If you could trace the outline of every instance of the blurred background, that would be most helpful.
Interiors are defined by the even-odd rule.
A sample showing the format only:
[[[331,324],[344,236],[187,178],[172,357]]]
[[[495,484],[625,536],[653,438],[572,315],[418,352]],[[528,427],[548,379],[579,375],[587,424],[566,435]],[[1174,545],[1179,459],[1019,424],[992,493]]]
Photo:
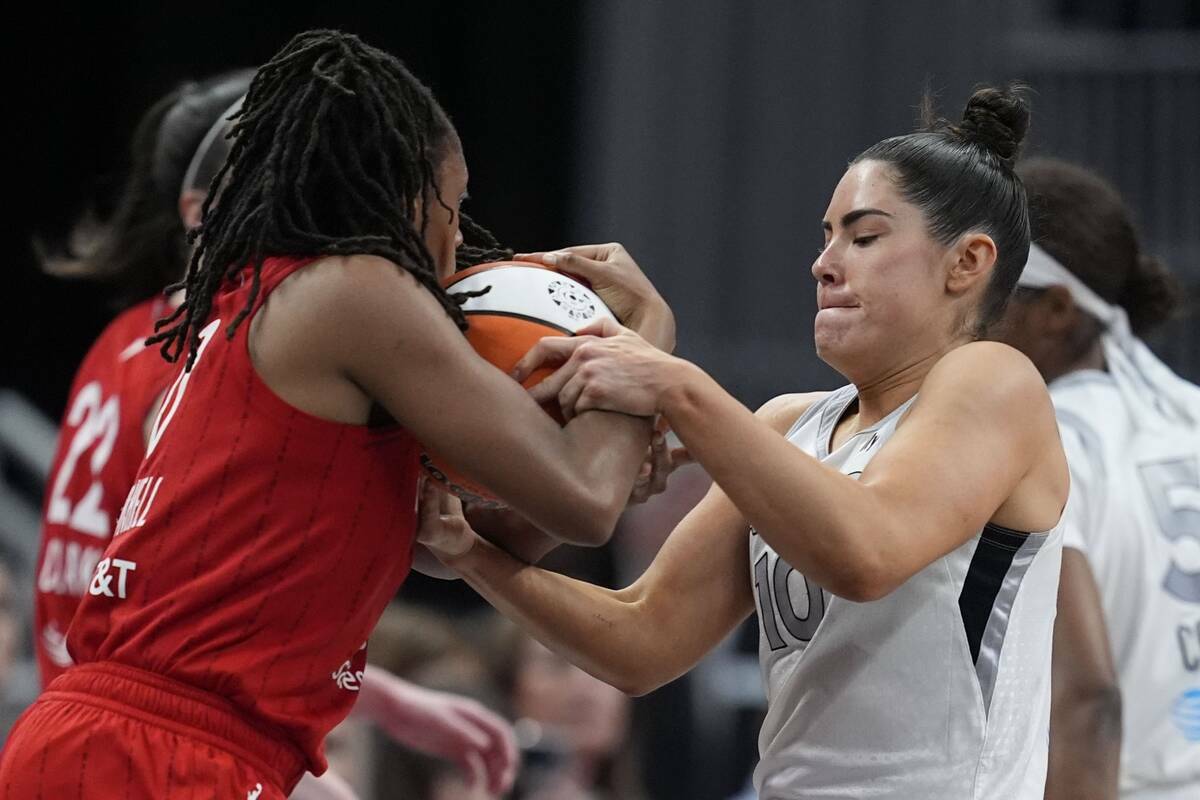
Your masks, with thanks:
[[[113,310],[97,287],[49,279],[38,271],[30,244],[33,236],[60,237],[83,210],[110,207],[127,163],[127,141],[141,111],[181,80],[264,62],[294,33],[310,27],[341,27],[402,58],[432,88],[459,128],[471,173],[470,213],[519,250],[618,239],[628,247],[676,310],[681,354],[699,363],[751,407],[778,393],[835,387],[840,378],[814,358],[811,337],[814,296],[809,268],[821,239],[821,213],[849,158],[879,139],[912,130],[923,89],[935,90],[941,114],[955,118],[974,84],[1016,79],[1032,86],[1033,124],[1025,153],[1070,158],[1109,177],[1132,206],[1148,245],[1195,291],[1200,282],[1200,4],[1193,0],[826,1],[395,2],[333,11],[328,3],[294,0],[286,4],[148,3],[41,5],[22,26],[8,25],[10,66],[8,209],[2,233],[7,256],[0,375],[0,726],[30,698],[28,620],[41,491],[71,375]],[[566,666],[487,615],[462,586],[415,579],[404,591],[380,649],[402,675],[475,694],[529,724],[522,731],[534,775],[586,762],[591,788],[524,789],[526,797],[728,798],[743,788],[755,756],[759,687],[754,620],[691,676],[633,703],[580,679]],[[624,584],[640,573],[671,526],[705,490],[704,474],[684,470],[666,496],[629,514],[609,548],[556,554],[557,567],[605,583]],[[363,796],[464,798],[433,764],[391,752],[365,735],[347,733]],[[1150,343],[1182,376],[1200,381],[1200,317],[1192,313],[1167,326]],[[396,665],[416,650],[424,658]]]

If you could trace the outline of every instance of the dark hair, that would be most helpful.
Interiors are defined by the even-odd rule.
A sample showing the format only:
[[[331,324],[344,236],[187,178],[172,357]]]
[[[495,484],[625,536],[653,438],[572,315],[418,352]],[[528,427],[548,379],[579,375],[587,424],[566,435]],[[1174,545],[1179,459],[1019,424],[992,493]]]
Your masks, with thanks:
[[[1098,175],[1082,167],[1055,159],[1039,158],[1024,162],[1016,169],[1028,191],[1034,241],[1106,301],[1119,305],[1127,312],[1132,330],[1141,334],[1168,320],[1181,303],[1184,294],[1180,283],[1159,260],[1143,252],[1131,214],[1114,187]]]
[[[997,245],[997,260],[983,298],[975,328],[977,334],[1001,316],[1027,260],[1030,237],[1029,219],[1025,190],[1012,168],[1029,123],[1029,107],[1020,87],[1003,88],[984,87],[973,92],[957,125],[932,118],[930,97],[927,93],[923,107],[924,131],[886,139],[860,153],[851,164],[869,160],[887,163],[895,170],[894,179],[903,197],[921,209],[933,238],[947,246],[969,230],[988,233]]]
[[[437,166],[459,141],[450,120],[429,91],[397,58],[365,44],[355,36],[327,29],[300,33],[255,74],[230,133],[233,147],[213,183],[221,187],[219,204],[214,191],[206,198],[198,238],[185,279],[170,289],[186,288],[185,303],[155,327],[162,329],[147,341],[161,342],[163,355],[174,362],[187,347],[189,368],[197,352],[200,329],[209,316],[214,295],[225,278],[250,266],[253,280],[246,304],[225,330],[229,337],[249,314],[258,295],[265,257],[370,254],[382,257],[407,270],[436,297],[461,328],[467,326],[456,299],[438,284],[435,263],[422,238],[433,200],[447,209],[436,183]],[[487,253],[496,240],[464,217],[461,222],[464,235],[483,241],[485,248],[466,252]],[[422,213],[419,221],[409,219],[419,200]]]
[[[98,220],[94,214],[87,215],[75,225],[66,243],[50,246],[34,241],[44,271],[58,276],[94,279],[112,286],[119,305],[127,305],[145,299],[179,278],[187,256],[185,232],[178,208],[184,175],[202,139],[216,121],[247,88],[253,71],[238,69],[198,82],[183,83],[153,104],[141,117],[130,144],[131,165],[115,211],[106,219]]]

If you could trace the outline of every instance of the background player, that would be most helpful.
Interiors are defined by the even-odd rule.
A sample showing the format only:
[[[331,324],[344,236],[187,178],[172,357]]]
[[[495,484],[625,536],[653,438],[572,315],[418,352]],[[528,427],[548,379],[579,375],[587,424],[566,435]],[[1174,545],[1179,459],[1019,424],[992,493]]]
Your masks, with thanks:
[[[883,141],[857,157],[834,191],[824,223],[825,244],[811,270],[818,283],[817,346],[819,355],[853,382],[832,394],[782,396],[753,415],[693,365],[660,352],[627,331],[599,330],[605,338],[541,341],[517,373],[544,361],[567,363],[532,394],[559,398],[567,414],[600,407],[640,415],[662,414],[717,485],[675,531],[645,575],[627,589],[612,592],[520,563],[471,532],[449,496],[422,511],[423,541],[494,604],[547,644],[597,676],[632,693],[644,693],[685,672],[756,607],[761,621],[760,655],[769,698],[756,781],[762,800],[804,797],[1041,798],[1045,782],[1051,641],[1060,552],[1059,523],[1069,479],[1046,389],[1028,360],[1008,347],[973,340],[1001,313],[1025,263],[1029,240],[1026,195],[1011,167],[1028,121],[1027,105],[1012,92],[985,88],[973,95],[959,124]],[[572,270],[581,254],[554,254],[552,259]]]
[[[366,636],[411,565],[421,440],[491,489],[544,530],[583,543],[603,542],[624,507],[650,439],[650,422],[618,414],[585,414],[561,428],[516,383],[481,360],[465,342],[458,304],[437,285],[454,267],[467,174],[457,134],[433,97],[396,59],[338,32],[316,31],[297,36],[254,76],[236,126],[229,160],[215,179],[221,202],[206,201],[201,236],[186,277],[186,298],[161,335],[166,353],[186,359],[150,431],[147,455],[67,637],[78,664],[20,720],[0,765],[0,781],[19,793],[78,797],[82,765],[100,782],[148,796],[198,789],[281,798],[306,770],[323,771],[322,739],[352,706],[363,679]],[[623,319],[668,348],[675,332],[669,310],[631,263],[616,288],[641,294],[636,313]],[[94,752],[89,744],[98,734],[119,745]],[[622,299],[609,288],[606,299],[619,308]]]
[[[1138,338],[1166,320],[1182,300],[1179,286],[1159,261],[1142,251],[1132,217],[1114,188],[1095,174],[1063,161],[1036,159],[1018,168],[1029,194],[1035,247],[998,336],[1029,355],[1049,385],[1072,474],[1072,502],[1064,530],[1064,556],[1055,639],[1051,763],[1047,797],[1116,797],[1118,779],[1122,798],[1179,798],[1200,796],[1200,589],[1200,565],[1186,556],[1200,535],[1200,390],[1172,373]]]
[[[146,448],[146,434],[159,399],[177,368],[143,345],[155,322],[181,301],[181,296],[163,297],[162,287],[178,279],[187,258],[186,230],[197,227],[209,184],[228,154],[225,118],[249,86],[253,71],[242,70],[179,86],[150,107],[139,122],[130,145],[132,165],[115,213],[103,222],[87,219],[77,227],[67,250],[46,255],[46,270],[58,275],[103,281],[120,303],[134,303],[106,327],[88,353],[73,382],[45,504],[36,596],[36,653],[44,687],[71,665],[64,634],[107,542]],[[458,763],[472,784],[502,792],[511,782],[516,765],[511,730],[504,720],[472,700],[416,687],[373,667],[366,670],[355,713],[369,718],[400,744]],[[305,785],[306,797],[346,796],[335,775],[325,774],[322,785]]]

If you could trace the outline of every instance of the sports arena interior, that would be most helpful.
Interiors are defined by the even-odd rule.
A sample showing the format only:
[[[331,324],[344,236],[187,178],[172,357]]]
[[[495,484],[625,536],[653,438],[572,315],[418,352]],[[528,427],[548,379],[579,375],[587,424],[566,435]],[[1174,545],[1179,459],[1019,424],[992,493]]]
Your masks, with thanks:
[[[11,194],[3,234],[8,259],[0,366],[0,739],[42,691],[36,660],[35,593],[51,568],[39,563],[40,540],[73,379],[89,348],[122,307],[108,283],[47,274],[45,253],[67,242],[80,219],[106,220],[118,206],[131,164],[130,139],[145,110],[182,82],[263,65],[302,30],[339,29],[398,58],[432,91],[457,130],[471,175],[464,211],[510,251],[531,253],[596,242],[621,242],[670,306],[677,328],[675,350],[751,410],[784,393],[835,390],[848,381],[816,355],[812,319],[819,309],[810,268],[823,249],[821,221],[848,163],[875,142],[919,128],[923,97],[952,120],[979,86],[1021,84],[1030,112],[1020,159],[1052,158],[1087,169],[1116,189],[1132,217],[1140,247],[1175,275],[1181,298],[1168,318],[1141,337],[1158,358],[1184,382],[1200,383],[1200,8],[1196,0],[912,0],[906,2],[754,0],[536,0],[335,4],[297,0],[287,3],[83,3],[23,8],[35,21],[8,28],[11,145],[6,166]],[[480,786],[460,763],[406,746],[383,726],[353,716],[330,733],[324,751],[345,792],[294,796],[426,800],[720,800],[869,795],[756,793],[752,781],[767,702],[758,652],[764,628],[754,612],[684,676],[638,698],[593,678],[500,614],[465,581],[411,573],[370,635],[368,662],[415,686],[470,698],[512,723],[519,754],[511,787]],[[1186,774],[1178,788],[1138,794],[1113,765],[1109,793],[1045,797],[1200,798],[1200,450],[1171,461],[1195,472],[1195,485],[1181,477],[1160,541],[1173,577],[1152,580],[1185,598],[1170,649],[1184,664],[1183,684],[1162,706],[1162,723],[1180,742],[1173,768]],[[540,566],[604,587],[625,588],[646,571],[674,526],[705,496],[713,481],[697,458],[671,472],[663,490],[628,506],[606,545],[557,547]],[[1123,683],[1125,713],[1138,700]],[[1095,570],[1101,596],[1106,572]]]

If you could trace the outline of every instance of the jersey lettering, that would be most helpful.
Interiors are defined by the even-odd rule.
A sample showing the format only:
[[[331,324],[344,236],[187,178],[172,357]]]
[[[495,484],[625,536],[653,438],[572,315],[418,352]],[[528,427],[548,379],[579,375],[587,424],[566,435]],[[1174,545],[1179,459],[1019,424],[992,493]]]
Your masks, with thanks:
[[[131,488],[122,508],[114,534],[114,538],[133,528],[143,526],[154,500],[162,483],[162,476],[141,478]]]
[[[116,597],[120,599],[126,599],[126,581],[128,573],[136,570],[138,564],[128,560],[112,558],[105,558],[96,565],[96,573],[89,588],[89,594],[96,596]],[[111,568],[116,568],[120,575],[116,576],[117,582],[117,588],[115,593],[110,587],[115,577],[108,574]]]
[[[56,537],[47,541],[38,577],[38,591],[47,594],[74,596],[82,596],[89,584],[96,566],[104,552],[98,547],[84,547],[77,542],[69,541]]]

